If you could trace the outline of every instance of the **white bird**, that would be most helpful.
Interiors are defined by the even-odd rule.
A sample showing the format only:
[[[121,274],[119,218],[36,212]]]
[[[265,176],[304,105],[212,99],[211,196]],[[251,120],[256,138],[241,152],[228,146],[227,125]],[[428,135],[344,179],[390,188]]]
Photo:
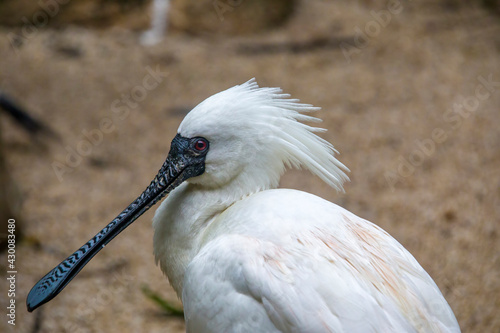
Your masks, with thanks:
[[[154,250],[157,261],[183,303],[187,332],[461,332],[455,316],[433,280],[406,249],[379,227],[328,201],[304,192],[277,188],[280,177],[288,167],[306,168],[340,192],[348,169],[334,157],[335,151],[332,145],[315,134],[324,130],[306,125],[303,121],[316,122],[320,120],[305,114],[319,109],[290,98],[278,88],[259,88],[254,79],[207,98],[189,113],[181,123],[167,159],[157,176],[143,194],[94,238],[44,277],[32,290],[28,298],[28,309],[32,310],[56,296],[78,272],[103,246],[147,209],[169,192],[169,196],[161,204],[154,217]]]

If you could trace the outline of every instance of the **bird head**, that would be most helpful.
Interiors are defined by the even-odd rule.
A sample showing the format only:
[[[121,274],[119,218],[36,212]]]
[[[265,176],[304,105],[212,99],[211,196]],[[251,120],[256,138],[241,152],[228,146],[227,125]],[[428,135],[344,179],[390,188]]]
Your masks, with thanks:
[[[348,178],[345,172],[347,168],[334,157],[336,152],[332,145],[315,134],[325,130],[307,125],[302,122],[317,122],[321,120],[306,114],[320,109],[307,104],[302,104],[277,88],[260,88],[253,79],[245,83],[231,88],[214,95],[205,100],[188,113],[180,125],[177,135],[188,140],[204,140],[206,144],[206,156],[204,160],[204,172],[198,176],[190,179],[189,182],[210,188],[232,186],[251,193],[277,187],[280,178],[287,167],[306,168],[337,190],[342,191],[342,185]]]

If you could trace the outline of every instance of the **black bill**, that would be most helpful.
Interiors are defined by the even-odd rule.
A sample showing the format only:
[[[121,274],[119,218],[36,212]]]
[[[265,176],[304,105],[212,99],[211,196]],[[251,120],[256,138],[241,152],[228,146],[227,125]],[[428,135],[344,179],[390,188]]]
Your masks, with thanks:
[[[170,151],[165,162],[154,179],[144,192],[101,231],[74,253],[64,260],[41,279],[31,290],[27,298],[27,307],[30,312],[52,299],[62,291],[65,287],[92,258],[116,236],[156,203],[186,179],[200,175],[204,172],[204,166],[205,156],[208,150],[208,142],[202,138],[191,139],[182,137],[178,134],[172,142]],[[196,148],[196,143],[202,140],[207,144],[203,152]]]

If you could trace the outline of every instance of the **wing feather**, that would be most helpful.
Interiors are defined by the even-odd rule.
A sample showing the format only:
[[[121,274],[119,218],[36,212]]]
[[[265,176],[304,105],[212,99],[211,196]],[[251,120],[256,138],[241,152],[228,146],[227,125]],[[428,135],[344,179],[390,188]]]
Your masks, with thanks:
[[[333,230],[328,228],[328,224],[312,227],[307,226],[277,240],[246,234],[223,234],[207,242],[187,268],[184,281],[183,295],[188,331],[221,332],[291,332],[461,332],[454,315],[435,283],[406,249],[379,227],[342,209],[342,217]]]

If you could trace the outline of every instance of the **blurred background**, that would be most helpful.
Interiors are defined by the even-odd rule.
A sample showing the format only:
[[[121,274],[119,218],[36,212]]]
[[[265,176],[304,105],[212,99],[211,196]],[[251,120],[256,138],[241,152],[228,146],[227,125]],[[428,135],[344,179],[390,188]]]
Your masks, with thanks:
[[[184,332],[183,318],[167,312],[151,299],[151,293],[178,307],[182,306],[154,261],[152,250],[151,210],[103,250],[59,296],[30,315],[25,308],[26,295],[35,282],[107,224],[147,186],[163,162],[180,121],[189,110],[210,95],[255,77],[261,86],[278,86],[300,100],[323,108],[318,114],[328,131],[323,136],[341,152],[339,159],[350,168],[351,182],[345,185],[346,193],[339,194],[306,172],[290,171],[284,177],[280,186],[300,189],[320,195],[381,226],[405,246],[436,281],[454,311],[464,332],[500,332],[500,2],[496,0],[470,1],[446,0],[427,1],[215,0],[185,1],[145,0],[0,0],[0,209],[1,221],[0,284],[1,332]],[[9,325],[4,314],[8,301],[6,234],[8,218],[16,219],[16,326]]]

